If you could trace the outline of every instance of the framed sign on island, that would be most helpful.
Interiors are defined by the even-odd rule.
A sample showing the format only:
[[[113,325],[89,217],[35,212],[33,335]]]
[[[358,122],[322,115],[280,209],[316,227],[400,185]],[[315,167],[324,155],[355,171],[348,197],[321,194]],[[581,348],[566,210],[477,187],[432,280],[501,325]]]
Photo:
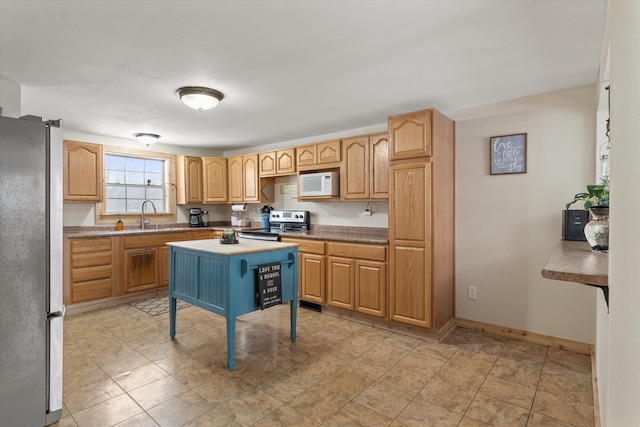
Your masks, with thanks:
[[[234,370],[235,324],[235,317],[261,309],[258,288],[259,278],[264,279],[265,266],[271,266],[269,271],[277,271],[279,303],[290,302],[290,338],[293,343],[296,338],[296,322],[298,298],[298,244],[246,239],[240,238],[238,244],[230,245],[220,244],[220,239],[173,242],[169,242],[169,287],[170,335],[172,339],[176,337],[176,300],[179,299],[222,316],[226,318],[227,352],[227,369]]]

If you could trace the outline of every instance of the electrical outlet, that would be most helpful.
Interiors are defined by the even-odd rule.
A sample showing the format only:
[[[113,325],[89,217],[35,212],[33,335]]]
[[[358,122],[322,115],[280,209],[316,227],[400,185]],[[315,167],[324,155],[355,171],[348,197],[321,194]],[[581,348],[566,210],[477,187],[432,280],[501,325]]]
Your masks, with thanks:
[[[468,298],[474,300],[478,299],[477,298],[477,287],[471,286],[469,286],[468,289]]]
[[[363,210],[363,215],[366,216],[371,216],[372,214],[371,208],[370,207],[366,207],[364,211]]]

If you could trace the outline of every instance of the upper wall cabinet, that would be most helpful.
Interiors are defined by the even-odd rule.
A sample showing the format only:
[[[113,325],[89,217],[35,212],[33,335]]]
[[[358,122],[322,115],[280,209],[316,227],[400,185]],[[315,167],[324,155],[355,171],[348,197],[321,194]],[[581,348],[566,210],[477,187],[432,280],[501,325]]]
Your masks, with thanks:
[[[202,158],[190,156],[178,156],[176,161],[177,183],[177,204],[203,203],[203,165]]]
[[[258,154],[251,154],[240,156],[232,157],[228,159],[229,170],[228,179],[229,196],[228,201],[233,203],[258,202],[272,202],[275,194],[274,187],[274,179],[271,177],[260,178],[258,162],[259,158]]]
[[[295,148],[288,149],[271,152],[260,153],[259,157],[260,177],[280,175],[289,175],[297,173],[296,164],[296,152]]]
[[[297,147],[296,154],[296,159],[298,170],[310,170],[315,168],[330,167],[335,167],[341,160],[341,140],[333,140],[299,147]]]
[[[389,135],[391,143],[390,160],[412,159],[422,157],[427,157],[432,155],[432,110],[426,110],[418,112],[394,116],[390,116],[388,120],[389,126]]]
[[[98,202],[102,201],[103,163],[103,145],[64,140],[64,201],[91,201]]]
[[[206,157],[202,159],[203,165],[203,203],[213,203],[228,202],[227,158],[213,157]]]
[[[365,135],[357,137],[347,138],[342,141],[342,152],[343,166],[341,170],[341,198],[347,200],[370,199],[388,199],[388,172],[389,168],[388,161],[388,139],[387,132],[373,135]]]

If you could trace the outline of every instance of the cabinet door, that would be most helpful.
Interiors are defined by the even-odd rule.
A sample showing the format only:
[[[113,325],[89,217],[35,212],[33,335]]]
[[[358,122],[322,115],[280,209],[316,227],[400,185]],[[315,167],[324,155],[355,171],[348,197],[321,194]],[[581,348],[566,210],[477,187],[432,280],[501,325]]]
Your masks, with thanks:
[[[390,160],[395,160],[424,157],[431,156],[432,148],[432,110],[425,110],[418,112],[389,117],[388,122],[389,135],[391,147],[390,154]]]
[[[335,140],[319,143],[317,145],[317,163],[320,164],[329,163],[340,162],[341,158],[341,140]]]
[[[391,184],[389,218],[390,229],[389,234],[390,241],[396,243],[401,242],[406,244],[411,243],[425,246],[431,239],[431,162],[417,162],[390,166]]]
[[[207,203],[226,202],[228,198],[227,165],[227,158],[216,158],[208,157],[203,159],[203,202]]]
[[[367,136],[360,136],[343,140],[343,166],[341,172],[341,198],[349,200],[364,199],[369,199],[369,189],[370,185],[369,172],[370,165],[369,160],[369,140]]]
[[[185,156],[185,178],[186,188],[185,192],[186,196],[186,203],[202,203],[203,199],[202,183],[203,179],[202,166],[202,159],[198,157]]]
[[[432,264],[431,243],[432,236],[431,231],[432,223],[431,206],[431,163],[424,161],[390,166],[391,179],[390,204],[390,252],[389,319],[421,327],[432,328],[432,314],[431,268]]]
[[[385,318],[387,301],[386,296],[387,279],[386,272],[386,264],[382,262],[359,260],[355,260],[355,295],[356,311],[381,318]]]
[[[388,133],[383,134],[373,135],[369,137],[370,156],[369,179],[370,177],[369,194],[370,199],[388,199],[389,177],[389,144]]]
[[[159,283],[158,276],[159,271],[158,260],[158,247],[137,249],[126,249],[124,252],[124,282],[125,292],[133,292],[157,287]]]
[[[159,260],[159,286],[167,286],[169,278],[169,247],[165,245],[165,246],[158,248]]]
[[[242,156],[243,167],[244,191],[244,201],[260,201],[259,188],[258,154],[253,155]]]
[[[354,269],[355,261],[352,259],[329,256],[327,258],[328,266],[327,289],[327,303],[333,306],[350,310],[355,310],[354,295]]]
[[[399,246],[392,246],[390,253],[390,265],[391,275],[389,308],[391,320],[426,328],[432,327],[431,314],[431,263],[427,261],[430,257],[428,253],[429,248],[425,247]]]
[[[298,166],[311,166],[317,164],[317,153],[316,149],[317,149],[316,145],[306,145],[308,146],[297,147],[296,153],[296,161]]]
[[[296,171],[295,154],[295,148],[285,150],[277,151],[276,154],[276,174],[295,174],[297,170]]]
[[[229,202],[240,202],[244,201],[243,182],[244,182],[243,167],[242,156],[235,157],[228,158],[228,170]]]
[[[320,304],[324,304],[325,300],[325,256],[322,255],[308,254],[303,253],[299,255],[299,259],[301,294],[300,298],[307,301]]]
[[[276,152],[269,152],[265,153],[259,153],[260,176],[269,176],[273,175],[277,173],[276,162]]]
[[[93,201],[98,202],[102,201],[103,165],[103,150],[102,145],[64,140],[64,201]]]

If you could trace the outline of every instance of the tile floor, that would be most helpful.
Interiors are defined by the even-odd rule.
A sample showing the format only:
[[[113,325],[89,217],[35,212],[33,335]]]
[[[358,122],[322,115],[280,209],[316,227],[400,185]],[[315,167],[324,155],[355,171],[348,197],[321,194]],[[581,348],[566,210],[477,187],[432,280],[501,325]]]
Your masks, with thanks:
[[[168,315],[151,316],[127,304],[120,306],[67,317],[65,323],[64,410],[59,426],[321,426],[569,426],[594,426],[594,418],[590,360],[589,356],[462,329],[455,329],[440,343],[399,334],[303,309],[298,310],[298,340],[292,344],[289,340],[289,307],[281,306],[243,316],[237,319],[236,369],[231,372],[225,369],[226,351],[224,318],[192,306],[178,311],[176,340],[170,340],[168,334]]]

